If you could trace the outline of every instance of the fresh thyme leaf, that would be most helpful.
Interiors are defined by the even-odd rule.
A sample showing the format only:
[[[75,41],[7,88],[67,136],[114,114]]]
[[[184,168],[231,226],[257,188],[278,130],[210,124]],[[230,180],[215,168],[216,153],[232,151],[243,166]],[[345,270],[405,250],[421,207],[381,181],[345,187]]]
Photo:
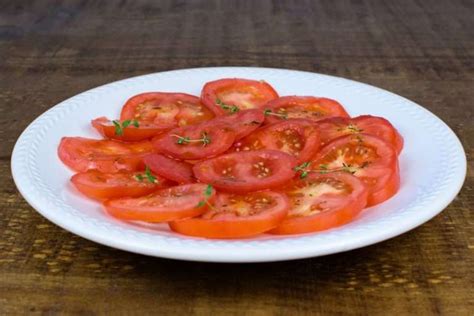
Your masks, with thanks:
[[[156,178],[151,172],[151,171],[148,166],[146,166],[145,173],[146,178],[147,178],[150,183],[158,183],[157,179]]]
[[[114,124],[115,128],[115,134],[119,136],[123,135],[123,130],[121,125],[119,121],[115,120],[113,120],[112,123]]]
[[[196,206],[197,207],[199,208],[204,206],[206,203],[204,200],[201,200],[201,202],[200,200]]]
[[[318,167],[321,169],[326,170],[328,169],[328,165],[326,164],[322,164]]]
[[[137,181],[142,182],[143,180],[143,175],[141,174],[136,174],[134,177]]]
[[[300,176],[301,179],[303,179],[307,177],[309,172],[307,171],[303,171]]]
[[[271,115],[279,117],[285,120],[289,118],[288,117],[287,113],[274,113],[271,109],[267,109],[263,111],[265,116],[269,116]]]
[[[132,120],[132,125],[137,128],[139,127],[139,122],[136,120]]]
[[[216,99],[216,104],[221,107],[221,108],[230,112],[231,113],[235,113],[239,111],[240,109],[235,105],[230,105],[226,104],[219,99]]]
[[[210,185],[208,184],[205,191],[205,195],[206,197],[210,197],[212,194],[213,189],[212,185]]]
[[[122,127],[124,128],[128,127],[131,123],[131,120],[124,120],[122,123]]]

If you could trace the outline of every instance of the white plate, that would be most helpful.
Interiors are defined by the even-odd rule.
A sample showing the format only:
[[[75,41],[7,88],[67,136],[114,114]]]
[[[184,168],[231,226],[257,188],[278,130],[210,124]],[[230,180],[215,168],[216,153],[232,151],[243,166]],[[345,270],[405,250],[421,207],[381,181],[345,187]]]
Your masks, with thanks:
[[[349,250],[373,244],[401,234],[422,224],[441,212],[454,198],[462,186],[466,173],[466,159],[461,143],[449,127],[434,115],[422,107],[404,98],[384,90],[350,80],[312,73],[279,69],[232,67],[176,70],[136,77],[112,83],[87,91],[60,103],[43,114],[27,127],[18,140],[13,151],[12,170],[15,182],[22,195],[37,211],[54,223],[78,235],[102,244],[129,251],[154,256],[188,260],[222,262],[256,262],[285,260],[318,256]],[[231,241],[191,238],[172,233],[165,224],[145,226],[129,224],[115,220],[103,213],[99,204],[82,197],[72,187],[69,182],[72,172],[61,163],[56,154],[60,138],[64,136],[97,137],[90,125],[90,119],[101,116],[118,118],[121,106],[130,96],[147,91],[183,92],[198,95],[205,82],[226,77],[238,77],[267,80],[281,95],[309,95],[330,97],[340,101],[351,115],[370,114],[386,117],[398,128],[405,140],[405,147],[400,157],[401,189],[394,197],[380,205],[367,209],[353,222],[342,227],[318,233],[295,236],[282,236],[263,235],[256,238]]]

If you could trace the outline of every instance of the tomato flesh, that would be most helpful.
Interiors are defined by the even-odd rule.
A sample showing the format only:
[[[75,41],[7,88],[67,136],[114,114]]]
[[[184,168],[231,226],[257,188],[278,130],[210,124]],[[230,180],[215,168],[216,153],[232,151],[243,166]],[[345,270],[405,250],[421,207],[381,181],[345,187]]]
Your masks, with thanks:
[[[103,173],[96,170],[89,170],[89,171],[75,174],[71,179],[71,181],[78,190],[85,195],[93,199],[102,200],[128,196],[129,197],[136,197],[149,194],[158,189],[169,186],[169,182],[165,179],[155,175],[153,180],[148,179],[142,172],[129,172],[123,171],[115,173]]]
[[[58,148],[58,156],[65,165],[78,172],[84,172],[93,169],[106,173],[113,173],[121,170],[130,171],[135,171],[144,169],[144,165],[142,160],[143,156],[153,151],[153,147],[151,143],[147,141],[132,143],[127,143],[111,140],[98,140],[79,137],[63,137]]]
[[[121,120],[137,120],[140,122],[146,122],[162,128],[170,128],[178,126],[183,126],[197,124],[208,120],[214,117],[213,112],[203,105],[198,97],[182,93],[147,92],[137,95],[131,98],[127,101],[122,109],[121,116]]]
[[[228,124],[235,133],[235,140],[238,140],[250,134],[263,124],[265,118],[262,110],[258,109],[251,110],[246,110],[240,111],[235,114],[226,116],[218,117],[208,123],[214,124],[221,123]]]
[[[339,173],[317,174],[311,174],[305,178],[294,180],[291,184],[286,187],[284,191],[289,198],[290,204],[290,210],[286,219],[276,228],[269,233],[278,234],[297,234],[325,230],[345,224],[352,220],[360,213],[367,203],[368,191],[362,181],[348,173],[338,172]]]
[[[267,231],[278,226],[286,216],[288,211],[289,205],[287,197],[284,194],[268,191],[250,193],[243,195],[218,193],[215,204],[205,213],[198,217],[168,223],[171,229],[179,233],[191,236],[210,238],[237,238],[250,237]]]
[[[114,217],[124,220],[142,221],[151,222],[163,222],[170,221],[198,216],[206,211],[208,207],[208,203],[200,203],[206,201],[211,204],[215,197],[215,190],[212,190],[210,195],[205,194],[208,186],[204,184],[187,184],[176,186],[156,191],[149,195],[136,198],[121,198],[108,200],[104,202],[104,207],[107,212]]]
[[[104,117],[99,117],[91,122],[93,127],[105,138],[113,139],[122,141],[133,142],[145,140],[150,139],[157,135],[158,135],[170,129],[168,128],[161,128],[154,124],[145,122],[138,123],[138,127],[133,125],[129,125],[126,127],[120,128],[119,133],[117,133],[117,129],[111,120]],[[117,122],[121,125],[123,124],[123,120],[122,122]]]
[[[364,182],[367,186],[369,191],[368,206],[377,204],[389,198],[395,194],[399,187],[399,176],[397,155],[394,148],[388,143],[377,137],[362,133],[355,135],[348,135],[340,137],[336,139],[324,146],[311,163],[311,169],[321,172],[345,171],[353,174]]]
[[[197,125],[174,129],[152,141],[158,152],[180,159],[189,160],[197,160],[215,156],[224,152],[231,147],[235,139],[235,132],[226,124],[212,124],[208,122]]]
[[[346,135],[362,133],[373,135],[378,137],[393,145],[399,155],[401,151],[404,143],[403,138],[390,122],[384,118],[368,115],[363,115],[353,118],[335,117],[319,121],[317,125],[320,131],[321,137],[321,144],[324,145],[338,137]]]
[[[193,174],[192,167],[190,164],[180,161],[158,154],[150,154],[145,156],[143,160],[144,162],[154,173],[172,181],[183,184],[195,182],[195,178]]]
[[[201,95],[202,102],[212,110],[217,115],[225,115],[234,113],[237,111],[257,108],[261,108],[268,102],[278,97],[277,93],[267,82],[253,80],[233,78],[222,79],[206,83],[203,88]]]
[[[319,132],[312,122],[308,120],[287,120],[267,126],[255,132],[238,142],[234,144],[234,151],[244,151],[266,149],[278,150],[289,154],[296,157],[298,162],[307,161],[315,155],[320,145]]]
[[[294,175],[293,167],[296,165],[295,159],[291,156],[282,152],[273,150],[257,150],[259,151],[239,152],[222,155],[214,158],[197,163],[193,168],[194,175],[202,182],[209,183],[219,189],[230,192],[242,193],[278,187],[291,179]]]
[[[307,96],[285,96],[274,100],[265,105],[265,109],[267,110],[266,123],[273,123],[287,119],[308,119],[314,121],[318,121],[325,118],[337,116],[344,117],[349,117],[348,113],[340,103],[334,100],[327,98]]]

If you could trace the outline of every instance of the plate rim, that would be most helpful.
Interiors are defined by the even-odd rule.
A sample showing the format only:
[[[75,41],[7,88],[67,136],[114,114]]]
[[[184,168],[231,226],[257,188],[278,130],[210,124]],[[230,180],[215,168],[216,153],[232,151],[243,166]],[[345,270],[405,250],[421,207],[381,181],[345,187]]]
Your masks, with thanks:
[[[405,233],[421,225],[437,215],[445,209],[457,195],[463,186],[467,171],[467,161],[464,149],[461,142],[457,136],[447,124],[437,116],[422,106],[397,94],[381,88],[357,81],[341,77],[306,71],[277,68],[228,66],[226,67],[205,67],[178,69],[135,76],[100,85],[79,93],[56,104],[38,116],[28,125],[17,139],[12,153],[11,164],[12,175],[16,186],[27,202],[39,213],[50,221],[66,230],[89,240],[118,249],[151,256],[192,261],[219,262],[264,262],[290,260],[326,255],[356,249],[378,243]],[[436,206],[430,206],[430,209],[437,209],[430,212],[423,213],[415,219],[403,224],[403,229],[387,229],[380,232],[376,237],[364,236],[358,238],[350,243],[339,243],[337,247],[312,249],[308,248],[291,250],[285,253],[268,253],[261,255],[246,256],[231,254],[224,256],[218,256],[214,254],[192,253],[188,251],[178,251],[174,246],[173,250],[144,247],[135,243],[121,242],[111,239],[105,234],[70,223],[66,217],[56,217],[48,211],[44,211],[40,201],[29,195],[28,191],[22,185],[21,161],[19,161],[19,149],[25,140],[25,136],[37,122],[42,120],[50,113],[57,111],[59,105],[66,104],[78,96],[125,83],[160,75],[180,72],[215,71],[224,70],[253,71],[273,71],[299,73],[306,75],[324,77],[328,79],[347,82],[351,85],[357,85],[401,99],[428,115],[444,128],[444,132],[448,133],[458,154],[460,166],[460,173],[455,180],[456,186],[452,187],[449,195],[444,195],[442,199],[437,200]],[[292,238],[297,239],[308,235],[292,236]],[[245,244],[246,240],[238,240]],[[179,237],[187,239],[189,237]]]

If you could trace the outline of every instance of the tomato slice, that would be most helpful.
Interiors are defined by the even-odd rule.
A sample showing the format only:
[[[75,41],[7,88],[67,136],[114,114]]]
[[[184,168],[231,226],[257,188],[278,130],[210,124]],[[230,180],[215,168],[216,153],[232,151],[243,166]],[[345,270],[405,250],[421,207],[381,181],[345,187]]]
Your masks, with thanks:
[[[258,130],[240,141],[234,144],[234,151],[244,151],[266,149],[278,150],[289,154],[296,157],[298,162],[306,161],[313,157],[319,149],[320,143],[319,134],[318,130],[312,121],[306,120],[294,120],[292,119],[269,125]]]
[[[313,171],[322,172],[345,171],[353,174],[364,182],[368,188],[369,193],[367,206],[371,206],[382,202],[394,195],[399,189],[400,182],[397,155],[394,148],[390,144],[379,138],[368,134],[361,133],[356,135],[348,135],[340,137],[327,144],[316,156],[309,167]]]
[[[297,234],[325,230],[348,223],[352,220],[360,213],[367,203],[368,191],[363,182],[356,177],[348,173],[338,172],[337,173],[319,174],[311,174],[303,179],[296,179],[291,184],[286,187],[285,192],[289,198],[290,204],[290,210],[286,219],[276,228],[269,233],[278,234]]]
[[[102,136],[106,138],[119,140],[124,141],[135,141],[133,142],[149,139],[170,129],[168,128],[162,128],[152,123],[144,122],[132,121],[128,120],[120,122],[121,121],[115,121],[115,123],[108,119],[104,117],[99,117],[91,122],[93,126]]]
[[[185,126],[200,123],[208,120],[214,117],[213,112],[203,105],[198,97],[186,94],[180,93],[148,92],[137,95],[131,98],[127,101],[122,109],[121,116],[121,120],[137,120],[140,122],[147,122],[163,128],[170,128],[178,126]]]
[[[175,182],[184,184],[185,183],[192,183],[196,180],[193,174],[192,169],[192,165],[184,162],[175,160],[159,154],[150,154],[145,156],[143,160],[146,165],[156,174]]]
[[[277,92],[267,82],[253,80],[233,78],[226,79],[222,79],[206,83],[203,88],[201,95],[201,101],[217,115],[222,115],[231,114],[241,110],[258,108],[262,108],[266,103],[278,97]]]
[[[300,119],[307,119],[317,121],[329,117],[339,116],[344,117],[349,117],[348,113],[340,103],[334,100],[328,98],[308,96],[285,96],[274,100],[265,105],[266,121],[268,123],[274,123],[281,120],[293,118]]]
[[[198,125],[183,127],[172,130],[164,135],[154,139],[153,143],[158,152],[180,159],[191,160],[201,159],[215,156],[224,152],[231,147],[236,135],[231,127],[223,123],[219,124],[209,123],[206,122]]]
[[[388,120],[381,117],[367,115],[363,115],[355,118],[334,117],[319,121],[317,125],[320,131],[322,145],[326,144],[332,140],[343,135],[364,133],[376,136],[386,141],[394,146],[398,154],[401,152],[404,143],[403,138]]]
[[[149,194],[158,189],[170,186],[169,185],[169,181],[158,176],[149,174],[147,175],[142,172],[129,172],[123,171],[115,173],[103,173],[96,170],[88,170],[90,171],[75,174],[71,179],[72,182],[79,191],[85,195],[93,199],[103,200],[128,196],[129,197],[136,197]]]
[[[109,214],[119,219],[152,222],[161,222],[170,221],[198,216],[206,211],[210,203],[212,203],[215,197],[215,190],[211,189],[209,193],[209,187],[205,184],[187,184],[159,190],[149,195],[136,198],[121,198],[108,200],[104,202],[104,207]]]
[[[229,124],[230,128],[235,132],[235,140],[238,140],[250,134],[258,128],[263,123],[265,119],[263,111],[259,109],[255,109],[251,110],[246,110],[240,111],[232,115],[218,117],[208,122],[211,124],[218,123],[222,123]]]
[[[239,193],[243,193],[278,187],[292,178],[295,173],[292,168],[297,164],[294,157],[283,152],[272,150],[257,150],[259,151],[237,152],[223,155],[207,160],[195,164],[193,168],[194,174],[201,182],[208,183],[224,191]]]
[[[93,169],[106,173],[113,173],[121,170],[130,171],[134,171],[143,170],[145,167],[142,160],[143,156],[154,151],[151,142],[147,141],[132,143],[127,143],[111,140],[98,140],[79,137],[63,137],[58,148],[58,156],[65,165],[78,172],[84,172]]]
[[[244,195],[218,193],[214,206],[205,213],[198,217],[171,222],[168,224],[172,230],[185,235],[209,238],[238,238],[254,236],[267,231],[278,226],[286,216],[289,206],[288,199],[284,194],[268,191],[248,193]]]

